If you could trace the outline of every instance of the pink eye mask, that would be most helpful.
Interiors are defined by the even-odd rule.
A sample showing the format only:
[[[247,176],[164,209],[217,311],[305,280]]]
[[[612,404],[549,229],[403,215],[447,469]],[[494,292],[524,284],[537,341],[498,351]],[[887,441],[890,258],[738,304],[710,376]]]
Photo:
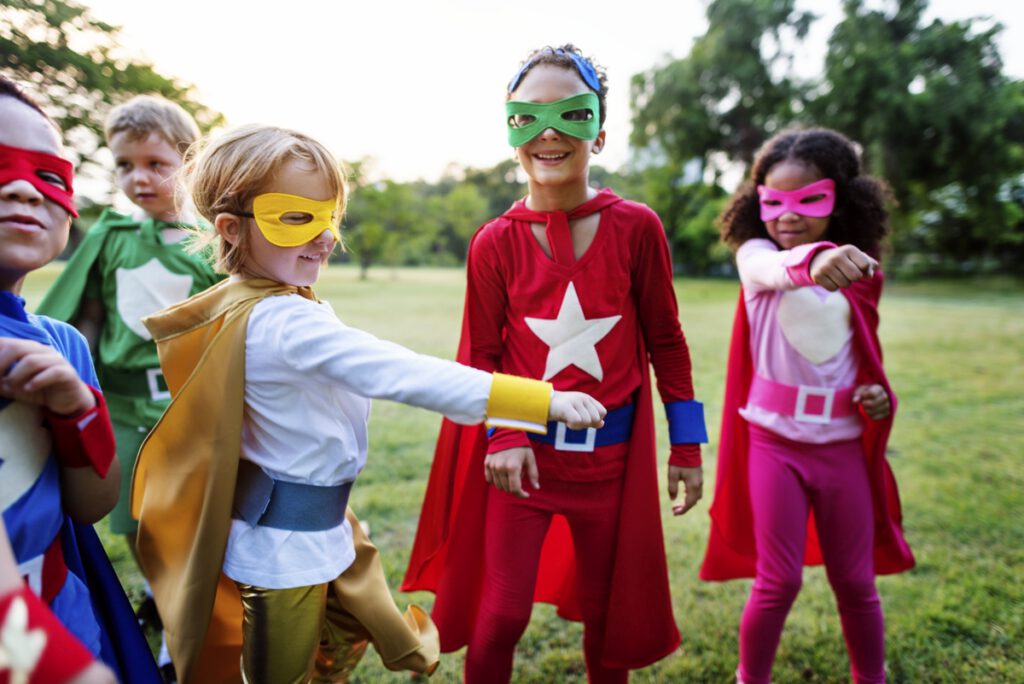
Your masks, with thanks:
[[[831,215],[835,202],[835,184],[833,180],[826,178],[792,191],[786,191],[770,188],[760,184],[757,188],[760,204],[760,216],[762,221],[773,221],[788,211],[804,216],[819,218]]]

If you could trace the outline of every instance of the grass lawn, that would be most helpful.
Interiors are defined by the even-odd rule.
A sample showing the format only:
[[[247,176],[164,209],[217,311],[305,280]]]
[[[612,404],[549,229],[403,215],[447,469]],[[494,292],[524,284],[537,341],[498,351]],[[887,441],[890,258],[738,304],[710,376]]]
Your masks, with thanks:
[[[883,297],[881,333],[890,379],[901,401],[890,446],[891,463],[901,487],[906,534],[919,562],[914,571],[878,580],[886,612],[889,675],[892,682],[1024,682],[1024,468],[1021,464],[1024,430],[1024,290],[1018,282],[893,284]],[[681,652],[633,675],[633,682],[731,682],[736,662],[738,622],[750,582],[702,583],[696,577],[706,540],[727,347],[737,286],[729,281],[681,280],[676,282],[682,322],[691,348],[697,394],[705,403],[712,442],[705,451],[708,498],[683,519],[673,519],[665,497],[663,508],[675,612],[684,640]],[[359,281],[354,269],[331,267],[316,288],[347,323],[429,354],[453,356],[461,320],[463,277],[461,270],[375,270],[368,281]],[[431,413],[378,401],[372,417],[369,463],[353,492],[353,507],[370,524],[392,586],[398,586],[407,562],[440,419]],[[804,588],[788,620],[774,672],[776,682],[848,682],[846,657],[832,596],[821,568],[806,570]],[[517,654],[515,682],[586,682],[578,624],[558,620],[549,606],[538,606]],[[140,580],[122,542],[100,530],[130,592],[139,592]],[[371,653],[356,672],[353,682],[409,682],[407,675],[387,672]],[[461,680],[462,653],[445,655],[433,682],[453,682]],[[58,266],[33,274],[24,291],[31,306],[38,301]],[[431,594],[398,595],[399,603],[415,602],[430,607]],[[667,458],[665,425],[659,425],[659,444]]]

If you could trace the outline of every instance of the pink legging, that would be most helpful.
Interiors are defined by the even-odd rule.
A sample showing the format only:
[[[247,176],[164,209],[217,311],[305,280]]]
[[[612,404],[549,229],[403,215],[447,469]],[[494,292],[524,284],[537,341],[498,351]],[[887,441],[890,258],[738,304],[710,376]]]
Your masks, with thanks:
[[[486,576],[476,623],[468,645],[465,667],[465,683],[470,684],[498,684],[510,681],[515,647],[529,623],[541,547],[554,513],[565,515],[571,529],[577,562],[577,589],[584,620],[584,652],[589,682],[596,684],[621,684],[628,681],[628,670],[604,668],[599,662],[606,617],[605,610],[610,584],[622,485],[621,480],[575,483],[545,480],[539,490],[529,489],[530,498],[521,499],[497,490],[490,491],[487,510],[488,530],[484,548]]]
[[[820,445],[797,443],[755,426],[750,426],[749,480],[757,551],[756,577],[741,620],[739,676],[745,684],[767,684],[786,617],[801,587],[808,509],[813,509],[828,579],[836,597],[854,681],[861,683],[884,682],[884,629],[882,607],[876,590],[873,563],[873,524],[872,499],[862,447],[859,439]]]

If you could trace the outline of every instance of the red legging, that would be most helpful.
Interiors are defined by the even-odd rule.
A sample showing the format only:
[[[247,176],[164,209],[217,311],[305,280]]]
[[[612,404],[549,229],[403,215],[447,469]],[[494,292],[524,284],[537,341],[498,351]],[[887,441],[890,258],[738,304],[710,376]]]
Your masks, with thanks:
[[[541,547],[553,515],[565,515],[571,529],[577,564],[577,590],[584,621],[584,652],[589,681],[593,684],[621,684],[628,681],[628,669],[608,669],[599,663],[603,639],[622,487],[622,481],[617,479],[592,482],[543,481],[541,489],[529,489],[530,498],[523,499],[492,489],[488,498],[485,560],[486,576],[476,623],[468,645],[465,668],[466,684],[497,684],[510,681],[515,647],[529,622]]]
[[[818,445],[794,442],[755,426],[750,426],[749,480],[757,552],[756,577],[741,620],[739,676],[745,684],[767,684],[786,617],[801,586],[809,507],[813,511],[828,579],[836,597],[854,681],[863,684],[884,682],[884,628],[881,604],[875,586],[873,559],[873,516],[871,492],[861,442],[854,440]]]

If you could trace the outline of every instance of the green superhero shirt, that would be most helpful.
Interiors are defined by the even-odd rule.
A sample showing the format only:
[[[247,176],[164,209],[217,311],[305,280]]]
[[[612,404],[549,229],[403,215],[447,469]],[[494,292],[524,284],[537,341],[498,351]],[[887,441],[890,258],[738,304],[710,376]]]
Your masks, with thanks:
[[[138,220],[107,209],[92,227],[42,301],[37,312],[60,320],[75,322],[84,299],[100,299],[105,310],[105,318],[97,349],[93,350],[100,381],[113,421],[130,425],[150,427],[159,419],[170,398],[160,373],[156,346],[140,319],[204,290],[221,279],[202,256],[186,254],[183,243],[164,243],[161,230],[176,226],[149,218]]]

